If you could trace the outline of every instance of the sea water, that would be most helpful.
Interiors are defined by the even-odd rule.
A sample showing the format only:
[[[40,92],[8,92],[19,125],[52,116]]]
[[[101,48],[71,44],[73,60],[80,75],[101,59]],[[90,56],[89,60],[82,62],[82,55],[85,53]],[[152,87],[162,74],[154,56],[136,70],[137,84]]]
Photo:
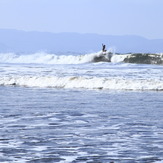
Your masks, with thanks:
[[[58,162],[62,163],[75,162],[88,162],[141,163],[159,163],[163,162],[163,94],[163,67],[159,65],[131,64],[121,63],[123,56],[115,56],[111,63],[98,62],[98,63],[91,62],[93,56],[98,54],[93,54],[81,56],[60,56],[49,54],[33,54],[29,55],[1,54],[2,59],[0,65],[0,162],[32,162]]]

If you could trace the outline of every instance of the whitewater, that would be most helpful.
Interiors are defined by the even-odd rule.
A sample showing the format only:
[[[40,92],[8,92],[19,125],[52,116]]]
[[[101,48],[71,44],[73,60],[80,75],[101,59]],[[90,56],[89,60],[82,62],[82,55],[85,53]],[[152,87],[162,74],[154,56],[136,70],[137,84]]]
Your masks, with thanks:
[[[43,52],[39,52],[32,54],[1,53],[0,56],[0,162],[5,163],[33,163],[48,162],[71,163],[91,162],[108,163],[162,163],[163,161],[163,93],[163,74],[162,53],[154,54],[115,54],[108,52],[104,53],[100,52],[84,54],[56,54]]]
[[[110,60],[105,59],[105,62],[100,60],[102,55],[100,51],[99,53],[95,53],[83,55],[62,55],[58,56],[54,54],[39,53],[27,55],[18,55],[11,53],[5,54],[1,54],[1,64],[0,85],[10,85],[32,87],[40,87],[63,88],[67,88],[74,89],[72,88],[87,89],[94,89],[117,90],[148,90],[163,91],[163,81],[162,66],[145,64],[132,64],[123,62],[124,58],[126,58],[127,54],[119,55],[113,55]]]

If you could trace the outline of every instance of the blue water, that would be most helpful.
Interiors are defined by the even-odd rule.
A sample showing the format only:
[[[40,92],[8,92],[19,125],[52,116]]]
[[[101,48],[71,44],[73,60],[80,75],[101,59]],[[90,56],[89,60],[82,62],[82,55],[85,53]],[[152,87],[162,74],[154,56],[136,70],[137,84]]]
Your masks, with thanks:
[[[48,162],[52,163],[56,162],[63,163],[141,163],[163,163],[163,76],[163,66],[159,65],[131,64],[122,62],[125,55],[114,55],[112,62],[101,62],[97,63],[93,62],[94,58],[99,57],[100,53],[95,53],[83,55],[64,55],[58,56],[54,54],[40,53],[25,55],[21,54],[8,53],[1,54],[0,69],[0,162],[5,163],[41,163]]]
[[[110,162],[119,163],[158,163],[163,162],[163,92],[151,91],[132,91],[98,90],[72,89],[41,88],[9,86],[0,86],[0,162],[27,162],[31,163],[54,162],[71,162],[76,163],[80,162],[99,163],[106,163]]]

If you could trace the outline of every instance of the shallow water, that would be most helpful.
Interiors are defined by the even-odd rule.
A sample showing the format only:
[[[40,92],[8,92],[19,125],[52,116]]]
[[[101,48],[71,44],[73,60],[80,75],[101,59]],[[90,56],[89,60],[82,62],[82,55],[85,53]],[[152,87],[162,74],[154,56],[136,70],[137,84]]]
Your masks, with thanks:
[[[107,163],[113,161],[116,163],[132,163],[136,162],[140,163],[161,162],[163,161],[163,102],[163,92],[147,91],[149,92],[113,91],[70,89],[31,88],[19,87],[8,87],[0,86],[0,162],[35,162],[75,162],[105,162]]]

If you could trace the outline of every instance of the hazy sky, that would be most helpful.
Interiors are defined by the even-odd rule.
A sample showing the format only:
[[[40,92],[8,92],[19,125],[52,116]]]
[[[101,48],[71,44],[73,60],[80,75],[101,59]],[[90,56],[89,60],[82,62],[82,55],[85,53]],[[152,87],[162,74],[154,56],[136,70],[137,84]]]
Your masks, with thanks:
[[[163,0],[0,0],[0,28],[8,28],[24,30],[29,31],[39,31],[56,32],[54,33],[63,32],[93,33],[112,35],[127,35],[125,34],[137,35],[152,39],[155,38],[163,38]]]

